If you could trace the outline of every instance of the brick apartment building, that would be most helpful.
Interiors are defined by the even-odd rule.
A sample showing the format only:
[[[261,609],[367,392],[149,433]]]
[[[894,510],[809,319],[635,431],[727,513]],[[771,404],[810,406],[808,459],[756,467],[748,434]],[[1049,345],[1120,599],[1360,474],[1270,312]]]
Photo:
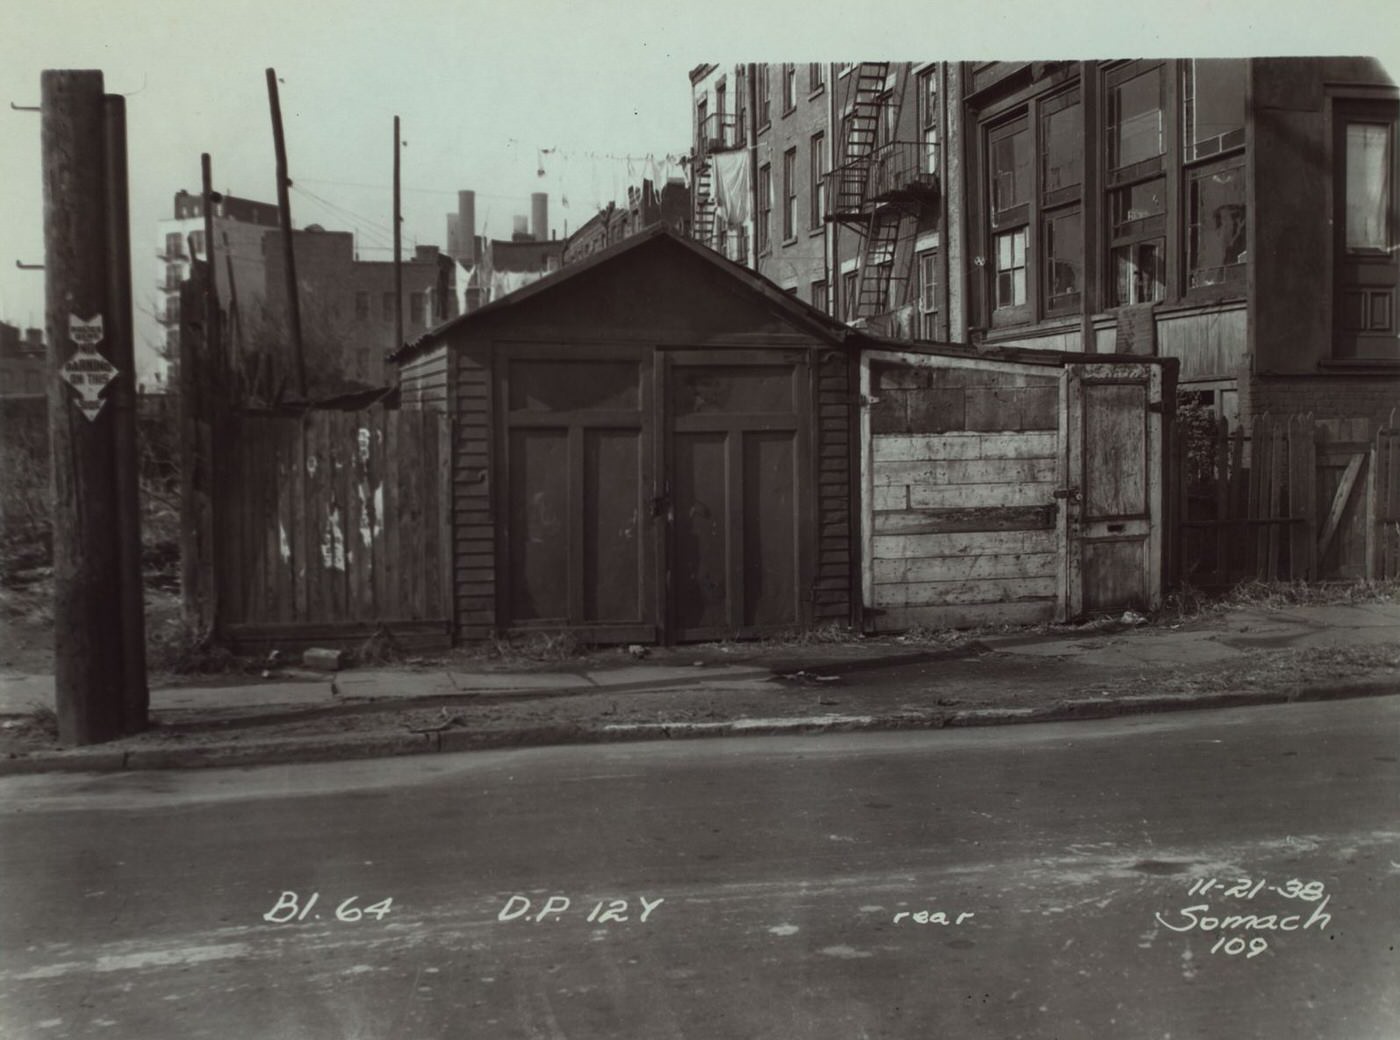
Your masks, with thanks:
[[[1272,58],[1114,61],[702,65],[692,70],[694,187],[692,235],[848,323],[862,323],[890,336],[1061,351],[1158,355],[1180,360],[1182,391],[1234,421],[1270,411],[1383,420],[1400,401],[1400,344],[1397,327],[1397,88],[1377,62],[1363,59]]]
[[[42,330],[35,328],[22,329],[0,320],[0,396],[41,395],[45,393],[46,350]]]

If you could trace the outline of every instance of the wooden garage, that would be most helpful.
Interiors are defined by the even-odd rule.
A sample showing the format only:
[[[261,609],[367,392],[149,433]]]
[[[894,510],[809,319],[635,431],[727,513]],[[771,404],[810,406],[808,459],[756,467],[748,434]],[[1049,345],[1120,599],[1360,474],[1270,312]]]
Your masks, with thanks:
[[[1029,624],[1132,609],[1149,611],[1160,605],[1170,529],[1168,426],[1172,420],[1177,362],[1171,359],[967,347],[886,343],[861,350],[860,385],[864,403],[860,423],[862,595],[866,629],[876,631],[1002,623]]]
[[[854,386],[859,364],[846,342],[851,331],[750,271],[661,228],[645,232],[434,330],[398,353],[403,406],[446,411],[452,418],[452,511],[456,627],[466,640],[498,632],[569,629],[588,642],[674,642],[760,636],[832,621],[852,623],[856,612]]]

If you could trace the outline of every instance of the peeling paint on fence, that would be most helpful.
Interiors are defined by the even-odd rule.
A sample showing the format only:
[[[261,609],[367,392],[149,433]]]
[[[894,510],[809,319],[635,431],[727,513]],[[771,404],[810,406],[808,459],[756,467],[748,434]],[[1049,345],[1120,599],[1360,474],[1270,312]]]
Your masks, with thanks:
[[[279,550],[281,558],[284,563],[289,561],[291,556],[290,546],[285,526],[279,517],[278,525],[279,539]]]
[[[346,570],[345,541],[338,507],[333,507],[328,514],[327,523],[322,543],[322,551],[323,563],[326,568],[342,571]]]

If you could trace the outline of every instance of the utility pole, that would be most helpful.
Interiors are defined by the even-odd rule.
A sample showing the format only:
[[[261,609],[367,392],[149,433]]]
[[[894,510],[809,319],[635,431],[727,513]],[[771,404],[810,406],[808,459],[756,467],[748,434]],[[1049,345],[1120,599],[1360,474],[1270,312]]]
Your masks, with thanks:
[[[204,283],[204,340],[207,363],[219,372],[224,386],[233,389],[232,364],[225,354],[213,256],[213,197],[211,156],[207,153],[201,153],[201,176],[205,279]],[[198,259],[192,255],[192,264]]]
[[[41,95],[47,328],[49,343],[48,405],[52,474],[56,709],[60,741],[85,745],[118,738],[125,730],[121,555],[114,450],[116,413],[100,395],[118,369],[103,352],[111,352],[108,264],[109,252],[104,185],[105,133],[103,78],[100,71],[46,70],[41,75]]]
[[[302,399],[307,398],[307,377],[303,346],[290,210],[288,169],[276,74],[274,68],[267,68],[266,76],[274,138],[279,214],[283,244],[288,314],[299,394]]]
[[[112,392],[114,436],[113,441],[120,567],[123,701],[125,732],[134,734],[148,725],[149,692],[147,682],[145,644],[145,608],[141,553],[142,549],[137,435],[138,401],[136,386],[130,258],[127,145],[125,98],[119,95],[104,96],[105,203],[107,220],[108,318],[105,337],[110,346],[109,355],[118,372]]]
[[[394,299],[395,337],[393,350],[397,350],[403,346],[404,340],[401,233],[401,202],[400,175],[401,157],[400,120],[397,114],[394,118],[393,198]]]

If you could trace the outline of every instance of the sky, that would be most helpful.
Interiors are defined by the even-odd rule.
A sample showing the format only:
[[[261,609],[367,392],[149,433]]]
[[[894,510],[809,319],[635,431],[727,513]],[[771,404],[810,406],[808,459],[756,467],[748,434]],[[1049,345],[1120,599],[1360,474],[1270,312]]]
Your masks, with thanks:
[[[15,267],[44,260],[39,115],[9,107],[38,104],[42,69],[101,68],[106,92],[126,95],[138,369],[154,366],[157,220],[169,216],[176,190],[199,191],[201,152],[211,154],[215,189],[275,203],[276,189],[265,68],[277,69],[287,144],[294,222],[356,232],[362,259],[390,259],[393,116],[402,119],[402,174],[405,254],[415,243],[445,245],[445,219],[460,188],[476,190],[478,231],[509,238],[513,214],[528,214],[531,192],[549,192],[551,226],[572,230],[646,173],[647,158],[684,153],[690,138],[688,70],[703,61],[1034,58],[1354,53],[1375,54],[1400,71],[1400,20],[1376,0],[1332,0],[1310,16],[1302,0],[1178,0],[1159,12],[1119,0],[1050,4],[1037,0],[983,0],[979,2],[728,0],[680,4],[626,0],[335,0],[4,0],[0,20],[0,172],[0,319],[26,327],[44,322],[43,274]]]

